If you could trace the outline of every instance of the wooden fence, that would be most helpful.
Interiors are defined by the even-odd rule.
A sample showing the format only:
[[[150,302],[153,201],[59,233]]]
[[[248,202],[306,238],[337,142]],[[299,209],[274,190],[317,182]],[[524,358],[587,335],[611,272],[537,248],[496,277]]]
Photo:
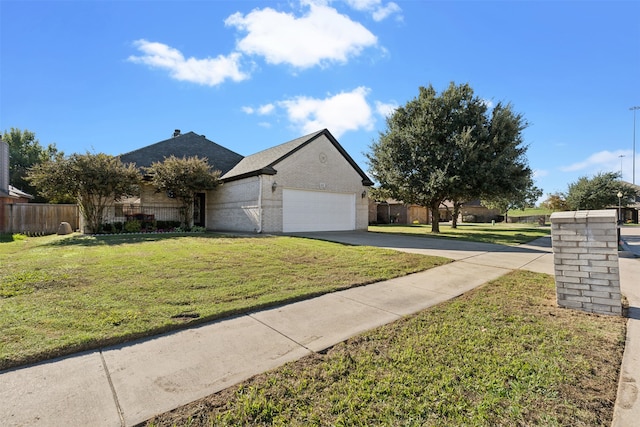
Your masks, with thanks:
[[[73,230],[79,229],[79,210],[77,205],[63,204],[15,203],[17,204],[10,204],[0,205],[0,232],[11,233],[40,234],[51,234],[56,233],[61,222],[68,222]]]

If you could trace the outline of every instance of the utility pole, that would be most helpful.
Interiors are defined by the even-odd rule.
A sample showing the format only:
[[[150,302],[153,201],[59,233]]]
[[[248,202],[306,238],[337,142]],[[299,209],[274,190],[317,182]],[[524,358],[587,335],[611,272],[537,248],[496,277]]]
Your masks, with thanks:
[[[635,149],[636,121],[636,111],[640,109],[640,106],[633,106],[628,109],[633,111],[633,157],[632,161],[633,165],[632,172],[632,182],[634,186],[635,184],[635,156],[636,158]]]

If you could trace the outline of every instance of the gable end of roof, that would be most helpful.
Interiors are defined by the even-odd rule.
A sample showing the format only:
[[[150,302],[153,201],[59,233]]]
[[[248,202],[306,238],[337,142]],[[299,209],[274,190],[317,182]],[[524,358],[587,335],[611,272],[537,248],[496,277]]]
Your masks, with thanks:
[[[225,182],[229,182],[253,176],[264,175],[273,175],[278,172],[274,166],[300,150],[315,140],[324,135],[362,178],[362,185],[372,187],[373,183],[368,177],[349,155],[333,136],[327,128],[293,140],[252,155],[246,157],[231,170],[220,178]]]

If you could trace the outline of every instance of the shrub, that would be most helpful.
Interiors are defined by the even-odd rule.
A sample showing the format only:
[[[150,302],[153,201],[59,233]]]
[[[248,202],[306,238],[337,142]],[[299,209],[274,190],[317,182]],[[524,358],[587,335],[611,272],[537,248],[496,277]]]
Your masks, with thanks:
[[[124,228],[126,232],[133,233],[140,232],[141,228],[141,224],[140,221],[136,220],[131,220],[133,221],[128,221],[124,224]]]

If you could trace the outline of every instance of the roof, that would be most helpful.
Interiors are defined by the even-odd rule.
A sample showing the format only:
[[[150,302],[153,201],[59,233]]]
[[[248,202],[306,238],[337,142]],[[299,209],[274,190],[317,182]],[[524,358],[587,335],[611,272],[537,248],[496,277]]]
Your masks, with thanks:
[[[323,135],[327,138],[342,155],[362,178],[362,184],[369,186],[374,184],[331,134],[326,128],[319,131],[309,134],[244,158],[228,172],[222,175],[222,180],[227,182],[264,174],[273,175],[277,173],[275,165]]]
[[[35,197],[12,186],[10,185],[9,185],[7,190],[0,189],[0,197],[15,198],[35,199],[33,198]]]
[[[242,155],[238,154],[207,139],[203,136],[192,132],[188,132],[154,144],[121,155],[120,158],[123,163],[134,163],[138,168],[149,167],[155,162],[161,162],[166,158],[172,155],[179,158],[188,157],[193,157],[206,158],[208,162],[214,169],[220,170],[222,175],[230,170],[243,159]]]

